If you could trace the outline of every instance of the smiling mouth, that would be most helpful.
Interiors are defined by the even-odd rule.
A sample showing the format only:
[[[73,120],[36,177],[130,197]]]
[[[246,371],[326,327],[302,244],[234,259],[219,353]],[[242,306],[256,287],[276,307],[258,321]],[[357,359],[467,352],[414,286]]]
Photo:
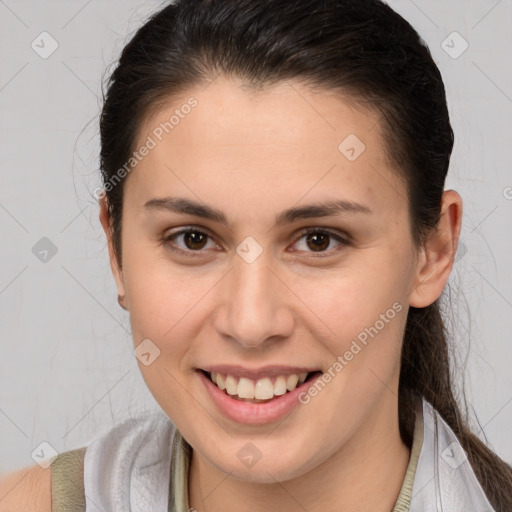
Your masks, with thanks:
[[[311,380],[322,373],[321,371],[315,371],[307,373],[281,375],[269,377],[265,377],[255,380],[243,377],[215,372],[209,372],[201,370],[203,374],[207,376],[214,385],[233,399],[250,403],[266,403],[276,398],[292,391],[306,382]]]

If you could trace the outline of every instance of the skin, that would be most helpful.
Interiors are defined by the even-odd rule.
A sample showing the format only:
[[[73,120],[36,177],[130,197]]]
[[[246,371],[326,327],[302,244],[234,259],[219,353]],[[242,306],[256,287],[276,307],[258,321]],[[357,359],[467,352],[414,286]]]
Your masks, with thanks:
[[[377,113],[361,109],[331,93],[315,93],[300,83],[282,83],[260,92],[247,91],[237,80],[219,77],[206,88],[198,86],[175,98],[140,125],[137,147],[141,146],[154,129],[193,95],[199,103],[129,174],[124,185],[121,269],[112,244],[106,199],[100,199],[100,219],[108,241],[111,267],[124,307],[129,311],[135,347],[148,337],[160,350],[160,356],[147,366],[138,364],[152,394],[193,448],[189,485],[189,505],[200,512],[325,510],[389,512],[396,501],[409,459],[409,449],[399,437],[397,401],[400,353],[408,307],[426,307],[439,297],[450,274],[461,228],[462,202],[456,191],[444,191],[440,225],[422,247],[415,247],[410,236],[406,187],[386,161]],[[210,364],[239,364],[253,368],[278,363],[329,370],[338,355],[345,353],[359,333],[376,322],[396,301],[404,307],[307,405],[299,405],[285,418],[265,425],[242,425],[224,417],[210,400],[195,370]],[[368,206],[373,213],[345,213],[338,216],[306,219],[275,227],[275,216],[290,207],[343,198]],[[198,217],[165,211],[144,212],[145,201],[173,195],[193,199],[225,212],[229,226]],[[352,241],[343,246],[331,235],[321,250],[299,232],[304,228],[326,228]],[[352,163],[337,148],[348,134],[356,134],[367,147]],[[248,235],[254,238],[264,251],[253,263],[247,263],[235,250]],[[203,244],[179,235],[166,246],[162,239],[190,225],[210,235]],[[247,468],[236,455],[249,440],[261,452],[261,460]],[[169,248],[173,245],[197,256],[180,255]]]
[[[21,510],[35,512],[51,512],[52,508],[51,497],[51,472],[49,468],[42,468],[37,466],[20,469],[7,475],[0,475],[0,512],[8,512]]]

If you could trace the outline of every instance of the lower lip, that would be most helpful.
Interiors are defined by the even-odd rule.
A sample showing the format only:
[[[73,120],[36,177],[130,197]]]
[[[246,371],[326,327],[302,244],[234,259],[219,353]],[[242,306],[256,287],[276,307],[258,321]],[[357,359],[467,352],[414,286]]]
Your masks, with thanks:
[[[236,422],[244,424],[263,424],[272,422],[281,419],[290,413],[297,405],[301,404],[298,399],[299,394],[307,389],[311,386],[315,379],[310,379],[291,391],[286,392],[285,394],[274,398],[269,402],[263,403],[249,403],[232,398],[226,393],[218,388],[202,371],[198,371],[199,376],[213,401],[221,412],[230,419]]]

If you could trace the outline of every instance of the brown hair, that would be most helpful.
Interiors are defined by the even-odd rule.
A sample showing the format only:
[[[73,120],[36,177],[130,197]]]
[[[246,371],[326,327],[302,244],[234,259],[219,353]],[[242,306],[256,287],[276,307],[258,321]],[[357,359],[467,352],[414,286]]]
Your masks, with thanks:
[[[140,28],[123,51],[118,64],[109,79],[100,123],[101,137],[101,168],[104,184],[112,184],[112,178],[130,159],[141,123],[162,101],[193,86],[208,82],[220,74],[238,76],[250,88],[262,88],[284,80],[294,79],[320,90],[336,91],[379,113],[389,161],[407,184],[411,234],[418,247],[439,222],[441,199],[454,141],[441,75],[425,43],[407,21],[380,0],[204,0],[177,0],[154,15]],[[451,382],[448,346],[438,300],[426,308],[409,308],[403,344],[399,390],[400,433],[405,443],[411,447],[414,395],[419,394],[431,403],[453,430],[460,441],[490,502],[498,512],[510,512],[512,508],[512,469],[471,432],[459,409]],[[118,262],[122,266],[121,239],[123,182],[106,188],[114,245]]]

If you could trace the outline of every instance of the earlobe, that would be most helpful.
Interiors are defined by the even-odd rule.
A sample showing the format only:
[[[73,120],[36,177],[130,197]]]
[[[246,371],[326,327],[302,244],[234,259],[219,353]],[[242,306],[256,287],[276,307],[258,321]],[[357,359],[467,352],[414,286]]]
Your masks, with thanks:
[[[416,276],[409,297],[409,302],[411,306],[418,308],[426,307],[439,298],[451,273],[459,239],[462,221],[462,200],[459,194],[453,190],[443,192],[440,218],[437,228],[428,238],[423,245],[418,262]]]
[[[118,294],[118,302],[120,306],[124,309],[128,311],[128,309],[124,304],[124,299],[125,299],[124,295],[122,295]]]
[[[107,241],[109,255],[110,265],[117,288],[118,292],[118,302],[123,309],[127,309],[124,304],[125,296],[125,290],[122,269],[119,267],[118,260],[115,253],[112,235],[111,221],[108,206],[108,202],[106,194],[99,199],[100,212],[99,213],[99,219],[104,231]]]

